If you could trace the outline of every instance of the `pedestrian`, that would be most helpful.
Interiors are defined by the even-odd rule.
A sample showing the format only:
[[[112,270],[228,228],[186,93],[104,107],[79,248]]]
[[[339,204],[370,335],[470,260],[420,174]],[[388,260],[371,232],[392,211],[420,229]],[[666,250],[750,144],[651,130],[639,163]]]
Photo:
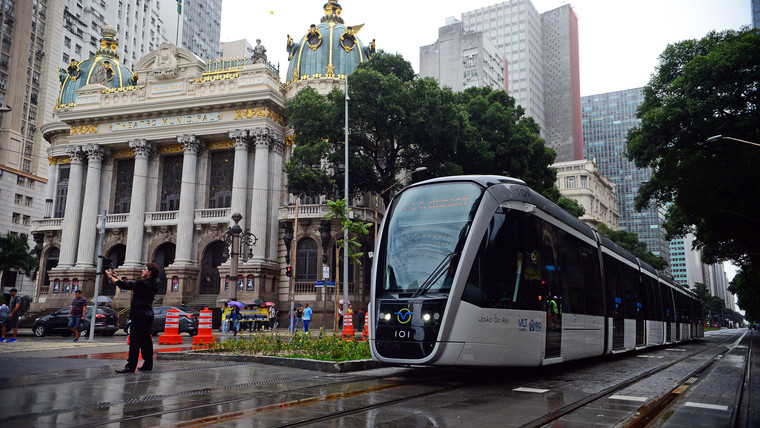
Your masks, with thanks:
[[[20,313],[21,303],[21,297],[17,295],[17,289],[15,288],[10,289],[9,313],[4,324],[0,329],[1,333],[0,342],[5,341],[7,330],[12,330],[13,336],[12,338],[7,340],[7,343],[17,342],[17,330]]]
[[[229,329],[228,325],[229,321],[231,318],[231,314],[232,308],[228,306],[224,306],[226,307],[222,310],[222,315],[221,332],[223,333],[227,333]]]
[[[143,363],[139,370],[144,372],[152,370],[153,362],[153,344],[151,333],[154,316],[152,305],[154,299],[159,289],[158,279],[161,271],[156,263],[148,263],[142,270],[140,279],[133,281],[121,281],[113,269],[106,270],[106,275],[116,286],[123,290],[132,290],[130,314],[131,323],[130,332],[130,342],[127,363],[123,369],[115,371],[119,373],[132,373],[136,370],[140,353],[142,353]]]
[[[5,300],[4,296],[0,296],[0,326],[4,331],[6,324],[6,322],[10,314],[10,308],[5,304]],[[3,333],[3,337],[0,338],[0,342],[5,341],[5,337]]]
[[[75,297],[72,302],[68,316],[68,328],[70,328],[75,335],[73,342],[78,342],[81,334],[80,329],[79,331],[80,324],[85,317],[86,313],[87,300],[82,295],[82,291],[78,289],[75,292]]]
[[[296,319],[295,332],[301,325],[302,327],[303,319],[303,307],[299,306],[296,311]]]
[[[236,336],[239,330],[239,323],[241,315],[240,314],[240,309],[237,305],[233,306],[231,310],[231,314],[233,333]]]
[[[311,321],[313,312],[308,303],[306,303],[302,313],[302,317],[304,326],[304,330],[307,334],[309,331],[309,322]]]
[[[357,317],[358,327],[359,329],[363,329],[365,323],[365,319],[366,313],[364,309],[360,308],[357,313]]]
[[[269,308],[269,330],[276,329],[278,325],[277,318],[277,313],[273,304]]]

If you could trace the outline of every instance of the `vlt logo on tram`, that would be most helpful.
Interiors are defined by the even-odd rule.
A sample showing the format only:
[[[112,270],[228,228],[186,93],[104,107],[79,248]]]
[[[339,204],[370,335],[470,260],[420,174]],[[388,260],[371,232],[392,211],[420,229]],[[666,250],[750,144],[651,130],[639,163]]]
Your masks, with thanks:
[[[397,317],[397,321],[401,324],[406,324],[410,322],[412,318],[413,312],[411,311],[407,308],[404,308],[394,313]]]

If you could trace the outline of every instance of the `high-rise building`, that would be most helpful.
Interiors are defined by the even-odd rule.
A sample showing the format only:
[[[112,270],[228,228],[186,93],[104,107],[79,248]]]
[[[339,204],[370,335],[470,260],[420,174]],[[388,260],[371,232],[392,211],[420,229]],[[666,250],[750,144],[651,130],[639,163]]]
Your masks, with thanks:
[[[671,264],[671,273],[676,281],[694,290],[696,282],[706,285],[710,294],[724,300],[728,308],[735,310],[734,295],[728,292],[728,282],[725,271],[721,263],[710,265],[703,263],[701,259],[701,251],[692,247],[695,239],[694,234],[688,234],[684,237],[670,241]]]
[[[58,17],[63,15],[63,4],[57,1],[45,0],[0,0],[1,39],[0,52],[0,145],[0,233],[22,234],[28,236],[30,246],[34,246],[31,233],[31,220],[42,213],[45,202],[44,192],[48,165],[46,152],[48,145],[41,137],[40,125],[47,118],[51,117],[57,94],[58,76],[57,72],[58,62],[54,59],[57,43],[51,42],[60,39],[62,25]],[[5,273],[1,286],[18,288],[24,294],[33,294],[34,281],[15,272]]]
[[[465,30],[483,33],[506,59],[507,91],[541,127],[541,133],[548,145],[557,151],[557,162],[583,159],[583,136],[581,128],[578,29],[577,18],[570,5],[565,5],[540,15],[530,0],[512,0],[502,3],[463,13],[462,20]]]
[[[753,28],[758,29],[760,29],[760,0],[752,0],[751,3],[752,22]]]
[[[207,62],[221,58],[220,47],[221,17],[222,0],[201,0],[176,2],[176,0],[157,0],[160,4],[160,15],[163,20],[166,31],[166,39],[178,46],[189,50]]]
[[[420,75],[426,77],[433,77],[443,86],[451,87],[455,91],[461,91],[469,87],[489,87],[495,90],[506,90],[505,79],[505,62],[495,46],[480,32],[466,31],[460,21],[452,17],[447,19],[446,25],[439,28],[438,40],[433,44],[420,47]]]
[[[641,185],[651,177],[652,172],[651,168],[638,168],[624,156],[628,130],[637,125],[636,109],[644,100],[643,88],[625,90],[581,97],[582,111],[583,135],[586,158],[595,161],[601,171],[615,183],[617,194],[617,208],[619,215],[619,229],[635,233],[642,242],[646,243],[648,251],[670,262],[670,247],[663,226],[665,210],[653,203],[640,213],[634,207],[634,201]]]
[[[107,24],[116,27],[117,38],[120,42],[118,46],[118,57],[122,64],[131,67],[141,58],[154,49],[167,38],[160,12],[161,8],[171,9],[175,1],[159,0],[122,0],[118,1],[94,0],[51,0],[65,3],[63,14],[63,45],[61,53],[61,65],[65,69],[71,60],[81,61],[95,54],[98,49],[103,29]]]

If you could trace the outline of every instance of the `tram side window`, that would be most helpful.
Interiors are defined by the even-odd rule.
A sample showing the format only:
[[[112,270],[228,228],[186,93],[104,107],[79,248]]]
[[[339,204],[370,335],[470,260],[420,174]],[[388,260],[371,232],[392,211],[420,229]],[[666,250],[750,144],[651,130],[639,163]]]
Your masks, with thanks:
[[[603,293],[601,273],[599,262],[598,250],[592,246],[580,241],[580,246],[581,260],[583,272],[584,290],[585,304],[586,314],[593,315],[603,315]]]
[[[663,297],[664,308],[663,312],[666,322],[675,322],[675,316],[674,307],[671,289],[664,283],[660,283],[661,293]]]
[[[539,238],[538,231],[530,225],[526,218],[526,214],[518,211],[509,211],[508,213],[496,212],[484,236],[468,277],[467,283],[463,292],[462,299],[479,307],[504,308],[542,309],[539,299],[541,274],[540,266],[535,261],[537,252],[528,250],[537,248]]]
[[[604,262],[606,283],[608,299],[608,306],[611,318],[624,318],[622,275],[621,277],[622,264],[617,260],[607,254],[603,254]]]
[[[660,290],[657,281],[653,278],[645,276],[645,285],[648,290],[648,300],[649,304],[648,319],[656,321],[663,321],[663,315],[662,300],[660,294]]]
[[[624,282],[626,305],[626,318],[633,319],[637,318],[641,315],[642,305],[641,291],[640,290],[641,286],[640,275],[638,271],[625,264],[624,271]]]
[[[560,276],[562,283],[562,288],[566,288],[568,298],[563,300],[563,313],[574,313],[585,314],[584,282],[583,275],[583,270],[580,259],[581,255],[578,239],[562,230],[557,231],[559,236],[561,263]]]

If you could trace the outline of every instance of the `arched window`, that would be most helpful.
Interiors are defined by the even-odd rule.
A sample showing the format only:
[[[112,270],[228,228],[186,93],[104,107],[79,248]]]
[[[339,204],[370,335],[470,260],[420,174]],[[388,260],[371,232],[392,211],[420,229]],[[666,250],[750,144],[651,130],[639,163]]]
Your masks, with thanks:
[[[49,276],[49,271],[54,268],[57,267],[59,258],[59,249],[56,247],[51,247],[47,252],[45,261],[45,265],[43,271],[45,274],[43,285],[48,285],[50,281]]]
[[[298,243],[296,261],[296,282],[316,281],[317,277],[317,272],[318,262],[317,257],[318,247],[316,242],[310,238],[305,238]]]
[[[165,271],[166,267],[174,263],[176,246],[174,243],[166,242],[158,247],[154,255],[153,260],[161,269],[159,279],[159,294],[166,294],[167,288],[167,279]]]
[[[218,294],[219,292],[221,279],[218,270],[218,266],[222,264],[225,260],[223,255],[225,249],[225,245],[223,241],[214,241],[207,246],[203,253],[201,264],[201,273],[200,294]]]

